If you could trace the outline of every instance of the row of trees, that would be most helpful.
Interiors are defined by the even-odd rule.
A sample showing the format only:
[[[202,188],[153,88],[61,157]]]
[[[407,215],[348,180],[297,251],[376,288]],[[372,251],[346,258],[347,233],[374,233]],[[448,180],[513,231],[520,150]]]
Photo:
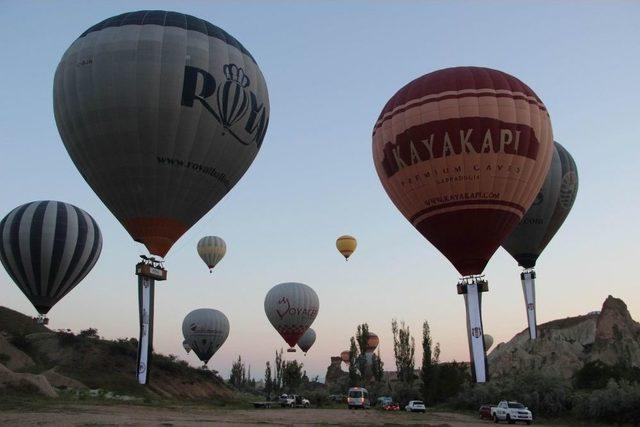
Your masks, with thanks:
[[[265,369],[264,392],[269,401],[273,393],[276,396],[283,392],[290,393],[294,393],[298,391],[300,387],[309,383],[309,379],[306,373],[303,369],[304,365],[296,360],[288,361],[283,360],[283,348],[275,352],[275,361],[274,365],[275,371],[275,376],[272,372],[271,363],[267,360]]]
[[[377,354],[368,351],[369,328],[367,322],[357,326],[356,334],[350,340],[349,381],[349,386],[365,386],[371,381],[382,382],[384,375],[384,364],[380,357],[380,349]]]

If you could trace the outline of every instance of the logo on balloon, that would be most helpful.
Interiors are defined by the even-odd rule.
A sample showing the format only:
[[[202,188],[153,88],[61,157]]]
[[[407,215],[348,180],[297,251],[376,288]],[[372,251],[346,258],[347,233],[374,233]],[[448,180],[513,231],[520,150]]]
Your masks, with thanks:
[[[301,308],[291,307],[288,297],[281,297],[279,301],[278,300],[278,305],[287,305],[282,312],[280,309],[276,309],[276,313],[277,313],[280,319],[283,319],[286,315],[292,316],[296,316],[307,317],[313,319],[317,316],[318,308]]]
[[[222,67],[225,81],[219,84],[211,73],[203,69],[187,65],[185,67],[181,105],[187,107],[193,107],[195,101],[200,102],[207,111],[224,127],[225,131],[243,145],[249,145],[254,142],[260,147],[267,129],[269,117],[264,105],[255,93],[249,89],[250,80],[243,69],[235,64],[230,63]],[[216,95],[215,109],[207,100]],[[245,132],[247,136],[242,135]]]
[[[471,333],[474,338],[478,338],[482,335],[481,328],[479,327],[473,327]]]

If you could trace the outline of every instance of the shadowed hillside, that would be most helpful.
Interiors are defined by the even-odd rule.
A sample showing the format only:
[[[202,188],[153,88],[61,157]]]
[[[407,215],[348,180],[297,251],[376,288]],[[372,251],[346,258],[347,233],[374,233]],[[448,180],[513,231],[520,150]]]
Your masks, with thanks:
[[[215,371],[192,368],[186,362],[177,360],[175,356],[154,354],[150,384],[146,387],[139,385],[135,378],[137,340],[132,338],[109,340],[99,338],[95,329],[86,329],[77,334],[65,330],[53,331],[42,325],[35,324],[31,318],[8,308],[0,307],[0,388],[27,390],[53,397],[62,389],[101,389],[114,394],[145,398],[166,398],[192,400],[206,400],[212,403],[225,403],[237,400],[237,394],[225,385]]]

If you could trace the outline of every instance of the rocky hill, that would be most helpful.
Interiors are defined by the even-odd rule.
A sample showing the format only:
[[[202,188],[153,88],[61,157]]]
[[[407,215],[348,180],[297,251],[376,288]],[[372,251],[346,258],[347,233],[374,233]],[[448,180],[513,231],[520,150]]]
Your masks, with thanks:
[[[533,369],[568,379],[587,362],[600,361],[610,365],[619,365],[640,367],[640,324],[632,319],[626,305],[622,300],[610,296],[604,301],[601,312],[595,312],[580,316],[552,321],[539,326],[539,338],[534,341],[529,339],[528,329],[524,330],[512,338],[509,342],[500,344],[488,355],[491,378],[498,378],[517,371]]]
[[[0,394],[3,389],[13,391],[27,390],[54,398],[63,389],[92,390],[100,389],[114,395],[148,398],[205,399],[211,402],[229,402],[237,400],[236,393],[225,385],[222,379],[214,372],[193,368],[171,356],[153,354],[152,379],[147,387],[136,384],[135,373],[137,344],[135,339],[105,340],[98,337],[95,330],[88,329],[76,335],[68,331],[52,331],[44,326],[35,324],[31,318],[8,308],[0,307]]]

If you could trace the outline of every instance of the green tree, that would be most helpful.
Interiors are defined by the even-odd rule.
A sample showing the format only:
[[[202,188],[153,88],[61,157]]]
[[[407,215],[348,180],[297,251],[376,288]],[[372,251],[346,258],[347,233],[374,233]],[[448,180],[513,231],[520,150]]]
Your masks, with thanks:
[[[358,374],[358,368],[356,362],[358,359],[358,350],[356,344],[355,338],[351,336],[350,343],[350,352],[349,375],[349,386],[352,387],[358,386],[360,383],[360,378]]]
[[[286,361],[284,364],[282,377],[284,390],[285,388],[288,393],[295,393],[299,388],[302,382],[303,374],[302,372],[303,364],[295,360],[291,361]]]
[[[415,356],[415,340],[411,335],[409,327],[402,321],[399,327],[396,319],[392,319],[392,330],[394,342],[394,353],[396,365],[398,380],[411,384],[415,377],[414,371],[415,365],[414,354]]]
[[[369,335],[369,330],[367,322],[357,326],[356,337],[356,341],[358,345],[358,356],[356,360],[357,366],[359,373],[362,387],[365,387],[365,384],[368,377],[370,377],[370,371],[368,368],[369,362],[367,359],[367,347]]]
[[[378,347],[378,351],[377,355],[373,354],[372,364],[372,368],[374,379],[378,382],[379,382],[383,381],[384,375],[384,364],[380,356],[380,350]]]
[[[273,384],[271,368],[270,363],[269,361],[266,362],[265,375],[265,382],[264,391],[266,395],[267,400],[271,400],[271,393],[273,390]]]
[[[246,381],[245,374],[245,368],[240,355],[238,358],[232,365],[232,367],[229,381],[232,386],[239,390],[242,388]]]
[[[434,391],[436,383],[437,372],[437,359],[433,357],[436,355],[432,352],[432,340],[430,334],[430,328],[428,323],[426,320],[423,324],[422,345],[423,355],[420,376],[422,382],[421,391],[423,399],[428,406],[434,403]],[[439,343],[436,348],[438,353],[436,357],[439,357]]]
[[[283,379],[283,364],[284,364],[282,356],[283,356],[283,349],[281,348],[279,352],[276,349],[275,360],[275,364],[276,374],[274,384],[274,391],[279,394],[282,389],[283,385],[282,377]]]

